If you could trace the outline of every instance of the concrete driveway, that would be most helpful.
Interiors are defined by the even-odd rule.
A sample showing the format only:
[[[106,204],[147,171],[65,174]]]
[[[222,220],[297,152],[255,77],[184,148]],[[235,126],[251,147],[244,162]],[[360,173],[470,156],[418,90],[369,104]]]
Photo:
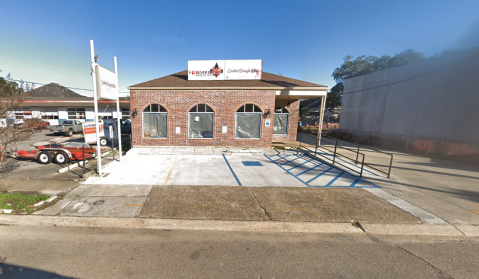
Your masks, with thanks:
[[[84,184],[150,185],[207,185],[265,187],[271,186],[294,187],[378,187],[371,183],[297,151],[287,151],[277,152],[271,149],[252,154],[244,153],[227,153],[209,148],[135,148],[129,151],[121,163],[114,162],[105,171],[105,175],[101,177],[91,177]],[[197,155],[195,154],[209,154],[210,155]]]

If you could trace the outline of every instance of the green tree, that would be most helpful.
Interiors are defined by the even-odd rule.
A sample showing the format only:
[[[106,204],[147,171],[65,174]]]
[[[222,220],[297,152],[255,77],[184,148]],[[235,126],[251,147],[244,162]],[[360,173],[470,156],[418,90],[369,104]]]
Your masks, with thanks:
[[[404,51],[396,54],[394,56],[384,55],[380,57],[368,55],[370,56],[363,55],[355,58],[353,56],[349,55],[344,58],[342,65],[333,71],[332,76],[337,83],[336,85],[332,87],[328,93],[327,108],[335,108],[340,106],[344,85],[344,79],[371,73],[390,68],[408,64],[419,61],[424,60],[425,56],[421,53],[410,49]]]

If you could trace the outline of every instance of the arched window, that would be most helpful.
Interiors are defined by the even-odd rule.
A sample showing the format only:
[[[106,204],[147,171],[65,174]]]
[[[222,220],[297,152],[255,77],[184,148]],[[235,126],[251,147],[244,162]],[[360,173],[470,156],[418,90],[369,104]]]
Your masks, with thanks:
[[[236,129],[235,138],[244,139],[260,139],[261,135],[261,128],[262,112],[260,108],[255,105],[251,104],[246,104],[237,110],[236,115]]]
[[[192,108],[189,112],[189,138],[213,138],[214,124],[214,113],[212,109],[208,105],[204,104],[199,104]]]
[[[160,105],[156,104],[152,104],[148,106],[143,110],[143,132],[144,138],[167,138],[167,112],[165,108]]]
[[[274,119],[273,130],[273,134],[283,135],[287,134],[289,117],[289,112],[284,108],[280,107],[276,107],[275,110]]]

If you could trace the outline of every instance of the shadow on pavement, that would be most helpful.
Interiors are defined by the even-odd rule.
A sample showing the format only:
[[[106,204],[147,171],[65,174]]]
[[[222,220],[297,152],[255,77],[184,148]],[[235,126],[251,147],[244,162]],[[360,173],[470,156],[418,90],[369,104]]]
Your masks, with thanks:
[[[0,263],[0,277],[7,278],[42,278],[40,279],[47,278],[76,278],[74,277],[63,276],[56,273],[42,270],[25,267],[10,264]]]
[[[394,181],[388,180],[387,181],[379,179],[372,178],[368,178],[368,180],[372,181],[378,184],[384,185],[384,183],[393,184],[409,187],[414,188],[420,190],[431,191],[450,195],[470,201],[479,203],[479,191],[473,191],[461,189],[455,189],[451,188],[447,189],[442,189],[430,187],[425,187],[417,185]]]
[[[6,158],[0,165],[0,176],[16,169],[19,167],[20,167],[20,162],[19,162],[16,160],[10,158]]]

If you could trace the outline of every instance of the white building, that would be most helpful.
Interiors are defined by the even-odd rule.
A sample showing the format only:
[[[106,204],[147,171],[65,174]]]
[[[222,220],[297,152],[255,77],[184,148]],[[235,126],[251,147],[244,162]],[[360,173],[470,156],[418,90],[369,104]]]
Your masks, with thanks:
[[[51,83],[33,90],[33,97],[26,100],[8,116],[8,119],[0,119],[0,126],[5,126],[7,122],[22,123],[24,119],[35,118],[40,118],[50,122],[51,125],[58,125],[67,120],[94,121],[94,101],[93,97],[86,97],[60,85],[55,83]],[[98,109],[100,118],[116,118],[116,101],[100,100]],[[125,98],[120,98],[120,109],[122,118],[130,118],[130,114],[129,110],[130,104],[129,96]]]

